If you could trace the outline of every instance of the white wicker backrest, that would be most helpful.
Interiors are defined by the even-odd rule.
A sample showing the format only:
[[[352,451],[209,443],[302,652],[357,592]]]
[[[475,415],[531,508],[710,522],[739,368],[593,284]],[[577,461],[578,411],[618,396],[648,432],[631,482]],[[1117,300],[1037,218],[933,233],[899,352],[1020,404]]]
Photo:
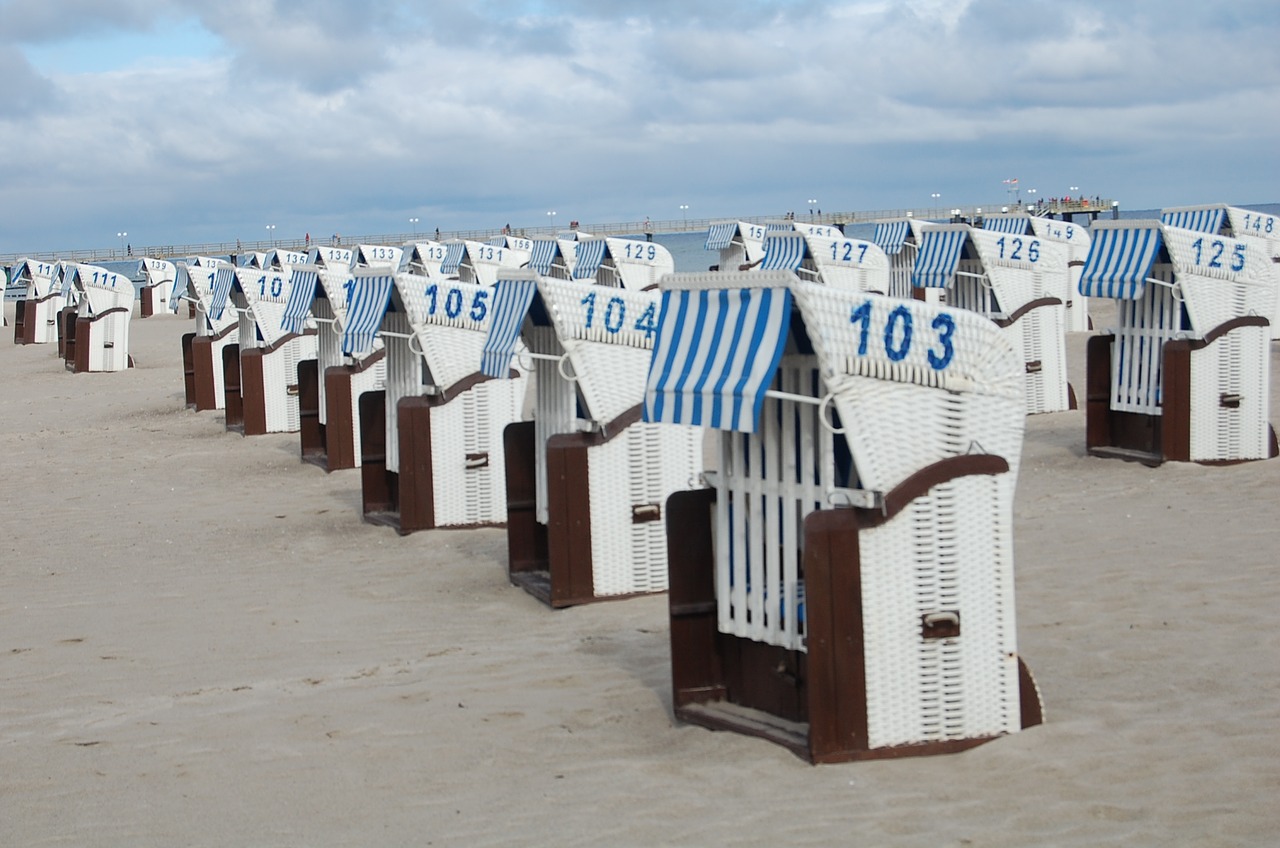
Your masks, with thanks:
[[[637,291],[655,285],[662,276],[674,272],[674,259],[666,247],[657,243],[631,239],[609,238],[606,241],[613,267],[622,287]]]
[[[1276,277],[1271,259],[1265,246],[1259,242],[1162,225],[1164,244],[1172,260],[1178,292],[1183,300],[1195,333],[1201,336],[1231,318],[1254,315],[1270,316],[1276,301]]]
[[[463,278],[464,282],[470,282],[484,286],[491,286],[496,283],[503,269],[520,268],[528,264],[531,255],[532,245],[528,240],[519,240],[528,243],[527,248],[494,245],[481,242],[465,240],[467,258],[464,262],[464,268],[469,266],[471,279]]]
[[[416,343],[434,384],[446,388],[473,374],[478,370],[490,324],[493,288],[452,280],[439,280],[416,274],[400,273],[396,275],[396,287],[408,315]]]
[[[1006,458],[1016,478],[1024,428],[1023,365],[1010,343],[993,323],[975,314],[941,306],[797,283],[791,289],[820,363],[826,390],[833,396],[863,489],[889,491],[919,469],[945,458],[972,453],[994,454]]]
[[[266,346],[272,346],[286,334],[283,328],[283,319],[292,285],[292,266],[284,266],[279,269],[257,269],[239,268],[236,273],[240,288],[243,293],[249,314],[244,316],[250,320]],[[242,322],[241,329],[243,335],[246,331],[246,325]]]
[[[995,232],[982,229],[971,229],[970,239],[977,252],[982,268],[997,299],[1001,313],[1010,314],[1029,302],[1044,297],[1055,297],[1066,302],[1069,278],[1067,250],[1057,241],[1044,239],[1034,234],[1019,234]]]
[[[85,294],[80,303],[80,314],[97,315],[110,309],[121,308],[131,309],[136,290],[130,278],[115,272],[111,272],[96,266],[76,264],[68,266],[66,273],[71,274],[71,284]]]

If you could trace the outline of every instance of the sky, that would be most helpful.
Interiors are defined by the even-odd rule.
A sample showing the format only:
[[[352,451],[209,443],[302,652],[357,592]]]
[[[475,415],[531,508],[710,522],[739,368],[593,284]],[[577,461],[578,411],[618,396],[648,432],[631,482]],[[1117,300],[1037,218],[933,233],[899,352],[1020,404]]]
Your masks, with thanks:
[[[1080,194],[1117,199],[1127,209],[1219,202],[1245,205],[1280,201],[1280,1],[1263,0],[647,0],[0,0],[0,254],[114,246],[124,231],[133,246],[377,233],[642,220],[723,219],[819,208],[828,212],[999,203],[1011,199],[1010,178],[1024,199]]]

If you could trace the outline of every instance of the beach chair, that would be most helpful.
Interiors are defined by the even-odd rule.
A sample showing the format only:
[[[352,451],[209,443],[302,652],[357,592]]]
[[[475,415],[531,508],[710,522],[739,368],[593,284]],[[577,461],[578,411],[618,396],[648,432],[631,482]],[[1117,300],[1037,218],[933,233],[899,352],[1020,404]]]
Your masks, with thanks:
[[[1271,259],[1273,273],[1280,281],[1280,216],[1222,204],[1207,205],[1162,209],[1161,219],[1164,223],[1211,235],[1224,235],[1243,241],[1261,251]],[[1277,283],[1277,302],[1265,313],[1271,324],[1271,338],[1280,340],[1280,284]]]
[[[23,258],[11,269],[11,282],[26,289],[15,305],[14,344],[40,344],[57,342],[59,338],[58,317],[67,302],[62,287],[60,263]]]
[[[1011,236],[1030,236],[1046,241],[1053,241],[1062,244],[1068,271],[1065,276],[1049,278],[1048,282],[1061,281],[1062,289],[1054,295],[1063,301],[1065,309],[1064,325],[1067,332],[1087,332],[1090,328],[1087,299],[1078,294],[1078,285],[1084,262],[1089,250],[1090,240],[1088,228],[1080,225],[1043,216],[1034,216],[1023,213],[1003,213],[984,216],[981,223],[982,229]]]
[[[301,421],[298,371],[300,362],[316,358],[316,334],[314,329],[304,327],[301,333],[290,332],[284,328],[284,316],[294,279],[291,264],[280,264],[278,251],[271,268],[236,268],[234,281],[228,293],[238,315],[238,353],[224,352],[225,384],[227,388],[226,428],[249,436],[299,431]],[[239,404],[234,391],[238,379]],[[289,259],[302,255],[292,251]]]
[[[1024,427],[1022,363],[1007,338],[992,322],[972,312],[802,281],[790,272],[765,271],[746,274],[678,274],[664,279],[662,311],[646,389],[644,420],[720,430],[716,468],[703,474],[708,488],[674,494],[667,500],[670,629],[674,712],[682,721],[767,738],[816,763],[958,751],[1041,722],[1037,689],[1016,651],[1012,533],[1014,493]]]
[[[742,269],[744,265],[755,266],[763,259],[764,253],[763,241],[766,231],[765,225],[739,221],[713,222],[709,228],[704,250],[719,252],[715,270],[730,271]]]
[[[494,378],[510,374],[514,361],[534,372],[533,420],[509,425],[505,433],[509,579],[545,603],[559,607],[662,591],[667,587],[667,557],[661,520],[663,502],[671,492],[689,487],[701,458],[701,433],[640,423],[639,415],[658,307],[658,292],[543,277],[531,269],[505,271],[494,293],[490,334],[484,345],[483,373]],[[645,274],[609,274],[610,279],[646,278]],[[584,273],[584,252],[579,252],[575,274]]]
[[[889,288],[886,293],[892,297],[923,300],[930,303],[942,303],[945,290],[936,288],[919,288],[911,284],[911,277],[919,247],[923,239],[923,231],[931,223],[908,217],[875,223],[871,241],[884,251],[889,262]]]
[[[355,268],[389,268],[394,271],[400,266],[404,252],[403,248],[394,246],[363,244],[359,244],[354,249],[350,265]]]
[[[533,239],[528,266],[542,276],[558,279],[571,279],[576,257],[576,243],[557,238],[547,238]]]
[[[139,261],[138,279],[140,283],[138,287],[139,309],[139,318],[150,318],[158,312],[169,310],[171,302],[175,294],[175,286],[177,282],[177,269],[175,264],[164,260],[147,258]]]
[[[363,393],[359,399],[362,448],[362,511],[366,521],[395,528],[401,535],[432,528],[491,526],[506,522],[506,500],[501,478],[504,466],[502,430],[511,421],[519,419],[525,388],[525,379],[489,380],[476,370],[491,316],[492,289],[486,286],[381,269],[357,270],[342,341],[345,352],[358,356],[380,340],[386,352],[385,389]]]
[[[915,287],[947,289],[947,304],[978,313],[994,321],[1011,341],[1025,363],[1026,412],[1030,415],[1076,408],[1075,394],[1067,379],[1064,292],[1069,272],[1065,249],[1060,242],[1042,239],[1034,235],[1018,235],[973,228],[963,223],[925,226],[911,279]]]
[[[761,270],[790,271],[802,279],[842,288],[885,294],[889,286],[889,261],[884,251],[872,242],[849,238],[815,235],[797,230],[774,230],[768,232],[763,240],[764,256],[760,266]]]
[[[414,242],[406,246],[397,270],[426,277],[441,277],[440,269],[446,255],[447,249],[443,243],[436,241],[428,240],[420,242]]]
[[[134,364],[129,352],[129,328],[136,292],[133,282],[129,277],[94,266],[82,264],[67,264],[64,270],[64,283],[78,291],[77,305],[74,309],[74,320],[70,322],[63,336],[65,367],[75,373],[122,371]]]
[[[1116,300],[1118,326],[1090,339],[1087,348],[1087,448],[1091,455],[1135,460],[1154,466],[1166,461],[1233,462],[1276,456],[1276,436],[1269,423],[1270,311],[1274,308],[1276,283],[1272,259],[1259,243],[1150,221],[1116,220],[1094,222],[1091,245],[1079,286],[1084,295]]]
[[[282,325],[285,332],[302,333],[313,326],[316,337],[316,358],[301,361],[298,366],[299,428],[302,460],[331,471],[360,467],[362,460],[360,432],[359,398],[363,393],[381,390],[385,384],[385,352],[378,341],[367,355],[352,357],[343,353],[341,339],[347,317],[348,295],[354,283],[351,269],[336,262],[332,266],[303,265],[293,266],[291,290]]]
[[[224,356],[227,350],[235,350],[238,362],[238,316],[234,311],[225,309],[226,296],[234,280],[235,269],[229,262],[210,257],[195,257],[180,273],[187,277],[187,299],[195,303],[195,332],[183,334],[182,345],[187,406],[199,411],[226,409],[226,394]],[[215,291],[221,292],[216,316],[213,311]]]
[[[602,237],[585,237],[575,244],[575,260],[572,272],[572,279],[613,287],[624,287],[633,291],[655,286],[662,276],[674,271],[674,261],[668,249],[659,244],[642,240]]]

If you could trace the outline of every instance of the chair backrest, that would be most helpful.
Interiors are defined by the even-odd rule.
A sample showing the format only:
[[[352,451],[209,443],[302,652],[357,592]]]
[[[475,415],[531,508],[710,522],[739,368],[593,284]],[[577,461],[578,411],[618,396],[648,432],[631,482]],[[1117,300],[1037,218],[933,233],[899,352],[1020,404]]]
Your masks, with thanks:
[[[384,268],[399,269],[404,251],[401,247],[379,245],[361,244],[356,247],[353,254],[351,263],[353,267]]]
[[[347,317],[342,329],[341,345],[343,353],[350,356],[363,356],[374,350],[377,334],[390,305],[395,282],[394,274],[387,268],[359,268],[352,270],[350,296],[347,305]]]
[[[873,242],[843,237],[832,237],[780,230],[768,233],[764,241],[765,255],[761,266],[762,270],[791,271],[801,278],[832,286],[854,290],[887,293],[889,286],[889,261],[883,250]]]
[[[396,291],[408,317],[411,331],[416,338],[416,350],[422,357],[431,383],[444,390],[475,374],[479,369],[492,316],[494,288],[455,280],[446,280],[402,272],[395,275]]]
[[[709,228],[704,249],[718,251],[718,268],[722,271],[737,271],[741,265],[760,262],[764,255],[764,246],[763,241],[767,230],[764,225],[742,221],[713,222]]]

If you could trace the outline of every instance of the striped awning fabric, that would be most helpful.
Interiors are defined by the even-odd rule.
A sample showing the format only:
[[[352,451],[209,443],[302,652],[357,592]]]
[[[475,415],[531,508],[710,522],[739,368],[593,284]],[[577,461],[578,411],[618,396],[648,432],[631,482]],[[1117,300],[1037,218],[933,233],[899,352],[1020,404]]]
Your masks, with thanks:
[[[193,297],[188,266],[184,264],[178,264],[175,268],[175,278],[172,296],[169,305],[169,310],[176,314],[184,297]]]
[[[883,222],[876,224],[872,240],[877,245],[888,255],[896,255],[901,251],[910,232],[910,221],[906,220]]]
[[[1017,235],[1027,234],[1030,226],[1029,216],[988,216],[983,219],[982,228],[988,231]]]
[[[958,266],[968,234],[967,229],[942,229],[938,230],[925,230],[917,257],[912,270],[912,284],[917,287],[931,288],[944,288],[948,286]]]
[[[723,222],[711,224],[705,246],[705,250],[718,250],[730,247],[738,231],[738,222]]]
[[[1162,223],[1207,234],[1216,234],[1220,232],[1226,212],[1225,206],[1188,209],[1177,209],[1163,212],[1161,216]]]
[[[394,283],[394,275],[389,273],[365,273],[357,272],[354,276],[350,303],[348,308],[347,321],[343,329],[341,340],[343,353],[349,355],[362,355],[372,348],[377,331],[387,310]]]
[[[486,375],[495,378],[507,377],[518,344],[525,317],[537,292],[537,276],[530,272],[515,271],[504,274],[496,283],[491,307],[489,330],[484,342],[480,371]]]
[[[552,266],[559,252],[559,241],[555,239],[539,239],[534,241],[529,262],[529,266],[542,275],[550,275]]]
[[[803,234],[797,231],[785,232],[778,231],[767,234],[763,242],[765,254],[761,267],[762,270],[779,270],[792,271],[799,268],[806,254],[807,244]]]
[[[663,292],[661,315],[647,382],[643,414],[645,421],[703,426],[749,433],[757,431],[765,391],[771,383],[785,346],[791,309],[791,292],[786,287],[752,287],[728,289],[670,289]],[[777,283],[793,275],[772,274],[761,278]]]
[[[229,297],[232,286],[236,280],[235,269],[229,265],[219,265],[214,270],[214,279],[211,291],[209,310],[209,317],[214,320],[221,320]]]
[[[1143,293],[1146,281],[1162,244],[1162,233],[1158,226],[1149,225],[1123,228],[1097,228],[1093,230],[1090,251],[1085,261],[1079,285],[1080,294],[1090,297],[1102,297],[1118,299],[1138,299]]]
[[[446,252],[445,257],[440,266],[440,273],[447,276],[457,274],[465,254],[466,247],[464,242],[449,242],[446,246]]]
[[[318,282],[318,271],[313,268],[296,268],[292,271],[290,292],[281,324],[286,333],[298,334],[303,332],[306,319],[311,310]]]
[[[604,258],[607,247],[607,240],[603,238],[578,241],[576,248],[576,262],[573,272],[573,279],[594,279]]]

